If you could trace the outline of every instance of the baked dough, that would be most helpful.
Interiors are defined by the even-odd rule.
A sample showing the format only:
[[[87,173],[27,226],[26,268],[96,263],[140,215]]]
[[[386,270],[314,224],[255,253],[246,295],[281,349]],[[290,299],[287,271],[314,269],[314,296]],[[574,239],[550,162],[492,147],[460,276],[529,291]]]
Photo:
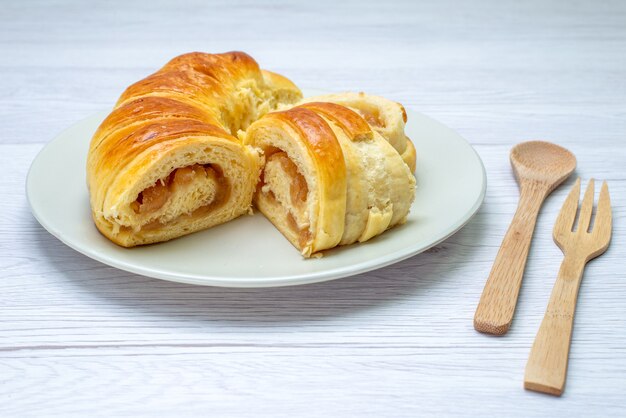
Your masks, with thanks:
[[[333,94],[330,102],[310,101],[283,111],[269,113],[251,125],[242,137],[245,144],[261,149],[266,158],[254,202],[259,209],[306,258],[324,250],[337,246],[366,241],[392,227],[405,221],[414,197],[415,179],[410,168],[388,138],[384,138],[378,131],[386,126],[375,124],[365,115],[356,112],[357,106],[348,107],[337,104],[345,98]],[[387,116],[403,120],[400,105],[387,111],[400,113]],[[407,153],[406,136],[402,137],[403,153]]]
[[[415,148],[404,132],[406,113],[399,103],[362,93],[343,93],[303,99],[300,90],[288,79],[260,68],[252,58],[240,51],[222,54],[191,53],[176,57],[155,73],[127,88],[111,113],[101,124],[91,140],[87,162],[87,179],[93,218],[98,229],[114,243],[127,247],[164,241],[226,222],[252,210],[252,201],[306,258],[336,246],[366,241],[405,221],[414,197]]]
[[[102,123],[94,135],[90,145],[87,164],[87,178],[93,219],[100,232],[115,243],[127,247],[169,240],[228,221],[251,210],[251,202],[263,160],[257,150],[242,143],[235,135],[264,114],[282,105],[301,100],[301,92],[291,81],[277,74],[261,69],[251,57],[239,51],[221,54],[190,53],[176,57],[155,73],[127,88],[111,113]]]

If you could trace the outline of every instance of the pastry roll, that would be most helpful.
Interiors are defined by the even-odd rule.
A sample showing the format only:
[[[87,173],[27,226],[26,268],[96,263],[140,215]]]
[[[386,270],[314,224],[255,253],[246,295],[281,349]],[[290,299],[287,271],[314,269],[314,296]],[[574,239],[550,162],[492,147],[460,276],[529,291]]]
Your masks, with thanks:
[[[348,92],[316,96],[305,98],[298,103],[317,102],[329,102],[338,104],[348,107],[359,114],[366,120],[373,130],[380,134],[384,139],[388,141],[401,156],[412,172],[415,172],[416,164],[416,154],[414,145],[411,141],[405,134],[405,125],[407,121],[406,111],[402,105],[396,102],[377,96],[366,94],[362,92],[358,93]]]
[[[284,111],[269,113],[251,125],[244,135],[244,143],[261,149],[265,157],[265,164],[262,170],[254,201],[258,208],[305,257],[336,246],[366,241],[392,227],[405,221],[414,197],[415,179],[400,155],[362,116],[347,107],[327,102],[309,102]]]
[[[101,233],[117,244],[127,247],[165,241],[225,222],[251,210],[251,202],[263,160],[256,149],[243,144],[236,136],[238,130],[247,128],[250,123],[281,104],[293,103],[301,98],[299,89],[283,76],[261,70],[253,59],[244,53],[233,52],[222,54],[191,53],[176,57],[154,74],[128,87],[112,112],[101,124],[91,141],[87,164],[87,180],[93,219]]]

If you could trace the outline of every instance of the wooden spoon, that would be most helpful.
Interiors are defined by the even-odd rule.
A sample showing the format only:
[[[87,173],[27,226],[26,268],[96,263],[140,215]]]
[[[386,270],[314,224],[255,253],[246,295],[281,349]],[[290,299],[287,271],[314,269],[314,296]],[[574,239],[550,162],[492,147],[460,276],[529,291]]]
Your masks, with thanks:
[[[483,292],[474,317],[474,326],[477,331],[497,335],[501,335],[507,332],[512,322],[531,241],[538,213],[546,197],[573,172],[576,166],[576,158],[571,152],[557,145],[541,141],[531,141],[518,144],[511,150],[510,159],[520,190],[520,198],[516,212],[499,250]]]

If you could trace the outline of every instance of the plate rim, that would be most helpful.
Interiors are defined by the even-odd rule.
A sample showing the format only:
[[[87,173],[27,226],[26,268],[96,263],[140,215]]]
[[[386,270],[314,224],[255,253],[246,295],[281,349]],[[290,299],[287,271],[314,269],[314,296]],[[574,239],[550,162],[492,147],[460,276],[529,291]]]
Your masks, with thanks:
[[[427,115],[409,108],[409,112],[414,112],[447,129],[463,140],[473,153],[481,168],[482,180],[480,193],[470,209],[450,227],[443,231],[442,235],[434,241],[426,245],[407,246],[403,250],[359,263],[311,273],[305,273],[286,276],[267,278],[246,277],[228,278],[222,276],[202,275],[185,273],[173,274],[169,272],[149,267],[138,268],[133,265],[104,254],[74,244],[63,236],[62,231],[57,231],[38,215],[31,202],[30,194],[33,168],[47,151],[51,145],[64,136],[69,130],[102,114],[106,111],[99,111],[79,120],[63,130],[42,147],[31,162],[26,178],[25,185],[26,198],[32,214],[42,227],[61,242],[79,253],[104,264],[125,271],[147,277],[174,282],[195,285],[235,288],[258,288],[291,286],[317,283],[356,275],[386,267],[426,251],[444,241],[464,227],[476,214],[484,202],[487,186],[486,170],[482,160],[474,148],[466,139],[451,128]]]

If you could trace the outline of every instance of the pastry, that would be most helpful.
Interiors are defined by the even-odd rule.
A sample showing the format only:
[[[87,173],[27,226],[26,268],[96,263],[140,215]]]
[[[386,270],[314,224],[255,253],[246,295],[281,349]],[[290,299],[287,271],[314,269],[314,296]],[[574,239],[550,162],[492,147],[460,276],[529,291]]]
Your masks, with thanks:
[[[96,131],[90,145],[87,164],[87,177],[93,218],[98,229],[114,243],[127,247],[165,241],[226,222],[252,210],[252,202],[307,258],[334,246],[366,241],[405,221],[414,197],[415,148],[404,132],[406,113],[399,103],[362,93],[341,93],[303,99],[299,89],[288,79],[260,68],[252,58],[240,51],[222,54],[191,53],[176,57],[155,73],[126,88],[113,110]]]
[[[306,258],[324,250],[337,246],[366,241],[392,227],[405,221],[414,197],[415,179],[410,168],[401,155],[406,153],[409,146],[403,130],[405,117],[401,105],[386,107],[378,105],[379,99],[357,94],[321,96],[316,98],[324,101],[305,101],[300,105],[281,111],[269,113],[251,125],[242,137],[245,144],[260,149],[265,159],[254,200],[256,206]],[[396,132],[390,121],[403,121]]]
[[[102,123],[94,135],[90,145],[87,164],[87,179],[93,218],[99,231],[116,244],[127,247],[169,240],[228,221],[251,210],[251,202],[263,160],[255,148],[242,144],[236,134],[261,116],[283,104],[296,103],[301,97],[300,90],[289,80],[277,74],[262,70],[250,56],[240,52],[220,54],[190,53],[174,58],[157,72],[127,88],[111,113]]]

